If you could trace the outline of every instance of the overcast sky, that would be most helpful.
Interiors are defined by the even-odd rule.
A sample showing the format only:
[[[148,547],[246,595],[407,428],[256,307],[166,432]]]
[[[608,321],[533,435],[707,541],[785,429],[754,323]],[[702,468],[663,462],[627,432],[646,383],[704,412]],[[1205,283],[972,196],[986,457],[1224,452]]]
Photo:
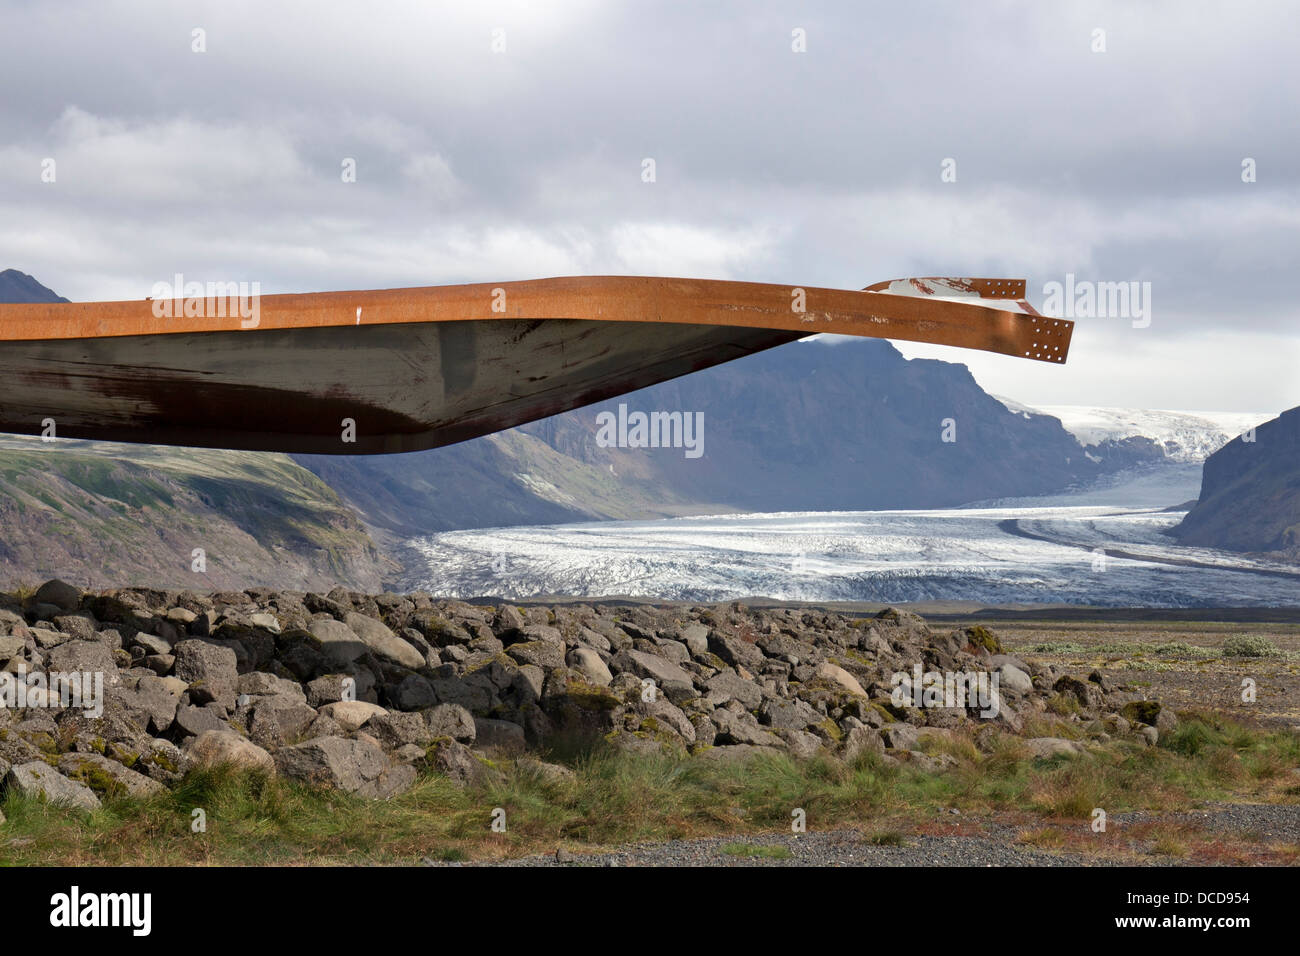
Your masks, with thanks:
[[[649,3],[292,3],[0,2],[0,268],[16,267],[73,300],[142,298],[178,271],[190,279],[260,281],[263,294],[585,274],[679,275],[849,288],[912,274],[1027,277],[1036,304],[1047,281],[1151,282],[1150,326],[1115,317],[1080,319],[1065,368],[940,347],[901,346],[906,353],[966,362],[986,389],[1027,402],[1273,412],[1300,404],[1300,80],[1300,4],[1233,2]],[[343,159],[356,160],[356,183],[342,182]],[[655,183],[642,182],[643,159],[655,159]],[[956,182],[941,181],[944,160],[956,160]],[[55,159],[55,182],[41,182],[44,159]],[[1242,182],[1244,160],[1254,160],[1256,182]],[[192,51],[201,28],[207,52]]]

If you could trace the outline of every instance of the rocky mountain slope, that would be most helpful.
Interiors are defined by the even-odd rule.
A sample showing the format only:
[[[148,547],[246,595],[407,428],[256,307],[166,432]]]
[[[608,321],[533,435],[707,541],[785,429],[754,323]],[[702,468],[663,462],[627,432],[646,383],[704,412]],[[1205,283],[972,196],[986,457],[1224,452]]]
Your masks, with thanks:
[[[295,456],[296,460],[326,480],[372,524],[412,535],[464,528],[602,518],[640,518],[735,511],[834,510],[943,507],[975,500],[1050,492],[1163,454],[1150,440],[1107,442],[1090,456],[1054,417],[1011,410],[981,389],[965,366],[931,360],[906,360],[889,342],[857,340],[836,345],[795,343],[483,439],[411,455],[368,457]],[[621,404],[629,411],[703,413],[703,455],[689,458],[683,448],[600,447],[598,415],[617,414]],[[951,441],[944,441],[945,419],[952,419]]]
[[[1236,438],[1205,460],[1200,499],[1172,533],[1183,544],[1250,552],[1273,553],[1300,562],[1300,407],[1291,409],[1256,428],[1253,443]]]
[[[0,302],[11,303],[33,303],[68,302],[66,298],[60,297],[42,285],[33,277],[13,269],[0,270]]]
[[[492,776],[493,762],[559,744],[582,748],[608,746],[636,753],[688,752],[704,760],[743,760],[769,753],[902,762],[937,772],[956,763],[950,755],[926,753],[925,741],[967,732],[988,753],[1011,746],[1035,756],[1076,753],[1115,736],[1146,747],[1177,722],[1172,712],[1131,688],[1114,686],[1099,674],[1077,676],[1001,653],[997,636],[987,628],[932,629],[918,616],[891,609],[861,620],[812,610],[743,607],[486,606],[434,601],[427,595],[243,591],[208,595],[140,588],[90,594],[53,580],[25,599],[0,593],[0,667],[11,674],[101,674],[102,687],[62,707],[43,686],[23,685],[24,702],[0,709],[0,789],[92,810],[112,794],[148,795],[176,783],[191,766],[230,763],[379,799],[409,788],[421,771],[442,774],[462,784]],[[959,698],[943,697],[944,673],[971,680]],[[568,769],[532,759],[538,773],[566,774]]]
[[[64,441],[46,444],[35,438],[0,438],[0,581],[16,585],[56,575],[97,587],[116,580],[144,586],[219,589],[269,583],[287,587],[329,587],[343,581],[375,589],[392,567],[380,553],[361,522],[322,481],[281,455]],[[202,561],[196,564],[195,549],[202,549]]]
[[[0,435],[0,582],[15,585],[55,576],[91,586],[125,582],[156,587],[227,588],[256,584],[289,587],[330,587],[340,583],[373,590],[393,567],[379,552],[360,520],[325,483],[283,455],[17,437]],[[66,301],[21,272],[0,272],[0,301],[54,302]],[[196,571],[195,549],[203,549],[202,571]]]

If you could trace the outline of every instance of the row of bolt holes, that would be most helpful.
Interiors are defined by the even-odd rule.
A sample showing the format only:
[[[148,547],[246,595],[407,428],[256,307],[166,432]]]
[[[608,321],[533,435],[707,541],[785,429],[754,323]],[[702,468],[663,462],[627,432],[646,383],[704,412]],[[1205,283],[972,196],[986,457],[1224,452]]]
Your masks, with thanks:
[[[1047,353],[1046,356],[1049,360],[1061,361],[1061,358]],[[1045,353],[1037,352],[1033,352],[1031,357],[1038,358],[1043,358]],[[1053,346],[1051,350],[1059,352],[1060,346]],[[1034,333],[1045,331],[1043,329],[1035,328]],[[1032,352],[1026,351],[1024,356],[1030,357]],[[1039,343],[1035,342],[1031,344],[1038,349]],[[1053,326],[1060,326],[1059,322],[1054,321]],[[1056,334],[1049,331],[1048,334]],[[1043,349],[1047,348],[1045,343]]]

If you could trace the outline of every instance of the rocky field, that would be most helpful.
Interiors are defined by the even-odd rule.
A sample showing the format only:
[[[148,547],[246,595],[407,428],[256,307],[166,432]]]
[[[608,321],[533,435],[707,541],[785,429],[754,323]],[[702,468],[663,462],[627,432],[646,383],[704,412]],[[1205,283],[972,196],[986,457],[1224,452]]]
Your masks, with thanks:
[[[1090,743],[1123,737],[1147,747],[1176,724],[1173,712],[1098,673],[1072,673],[1003,653],[996,634],[986,628],[934,629],[916,615],[891,608],[860,619],[827,612],[723,605],[695,607],[584,605],[518,608],[433,600],[426,595],[276,592],[197,593],[135,589],[87,593],[53,580],[29,595],[0,595],[0,661],[8,677],[9,706],[0,711],[0,775],[5,789],[91,809],[106,795],[148,795],[179,782],[190,767],[229,763],[378,799],[402,793],[424,769],[462,784],[481,783],[505,756],[524,757],[544,773],[565,775],[554,755],[599,745],[632,752],[689,752],[709,761],[732,761],[775,752],[853,760],[865,753],[939,773],[955,761],[920,744],[961,734],[990,751],[1011,735],[1036,757],[1083,751]],[[912,675],[917,664],[924,671],[997,675],[996,705],[915,706],[894,700],[895,674]],[[43,674],[103,673],[102,715],[41,694]],[[18,678],[28,683],[22,702],[13,697]]]

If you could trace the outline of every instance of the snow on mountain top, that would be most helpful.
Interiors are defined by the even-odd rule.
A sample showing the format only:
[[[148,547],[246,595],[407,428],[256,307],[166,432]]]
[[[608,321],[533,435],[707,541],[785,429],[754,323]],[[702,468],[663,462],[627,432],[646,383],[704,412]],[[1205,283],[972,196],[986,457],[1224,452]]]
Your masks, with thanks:
[[[1189,462],[1202,461],[1229,441],[1251,428],[1275,417],[1277,413],[1256,413],[1119,408],[1060,405],[1031,406],[998,396],[999,401],[1016,413],[1039,413],[1058,418],[1066,429],[1086,446],[1108,439],[1120,439],[1136,436],[1146,437],[1161,445],[1171,460]]]

